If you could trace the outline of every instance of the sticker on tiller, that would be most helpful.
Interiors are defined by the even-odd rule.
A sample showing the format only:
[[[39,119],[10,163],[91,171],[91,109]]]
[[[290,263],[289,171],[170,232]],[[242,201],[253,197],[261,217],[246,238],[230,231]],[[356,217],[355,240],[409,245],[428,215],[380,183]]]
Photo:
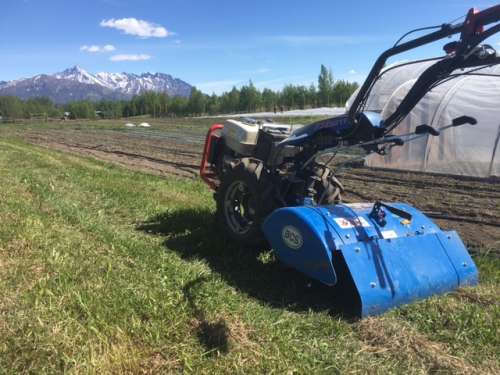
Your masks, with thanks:
[[[360,202],[356,203],[350,203],[344,204],[347,206],[355,210],[359,210],[372,209],[373,207],[373,203],[369,203]]]
[[[383,238],[386,239],[391,239],[396,238],[398,237],[397,233],[393,230],[386,230],[381,232]]]
[[[282,239],[286,246],[294,250],[297,250],[301,248],[303,244],[303,238],[301,233],[296,227],[289,225],[288,225],[283,228],[282,233]]]
[[[359,217],[351,218],[334,218],[334,220],[340,228],[345,229],[349,229],[357,227],[370,227],[369,223],[364,217],[360,216]]]

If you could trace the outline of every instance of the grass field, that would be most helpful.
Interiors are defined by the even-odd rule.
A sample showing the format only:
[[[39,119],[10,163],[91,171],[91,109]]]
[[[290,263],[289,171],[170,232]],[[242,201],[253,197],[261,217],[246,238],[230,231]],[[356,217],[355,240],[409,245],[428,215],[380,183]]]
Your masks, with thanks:
[[[437,297],[392,311],[381,317],[352,322],[332,312],[332,299],[328,289],[309,282],[299,274],[280,265],[270,252],[250,253],[224,242],[216,232],[211,194],[198,180],[157,176],[127,169],[109,163],[28,144],[6,132],[0,140],[0,171],[2,178],[0,200],[0,374],[39,373],[275,373],[279,374],[310,373],[500,373],[500,308],[499,304],[500,262],[497,255],[478,249],[475,258],[481,273],[481,286]]]

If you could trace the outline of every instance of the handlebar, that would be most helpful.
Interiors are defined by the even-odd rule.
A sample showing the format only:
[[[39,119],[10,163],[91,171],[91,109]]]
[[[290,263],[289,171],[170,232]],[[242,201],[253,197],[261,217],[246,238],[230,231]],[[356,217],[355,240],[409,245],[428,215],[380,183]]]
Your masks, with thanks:
[[[460,39],[453,54],[448,56],[449,61],[445,64],[439,64],[433,69],[433,65],[426,73],[425,82],[420,81],[420,85],[415,85],[403,102],[405,105],[390,116],[391,121],[385,121],[389,129],[397,125],[397,119],[408,113],[425,94],[432,84],[442,78],[442,74],[449,75],[455,68],[467,67],[471,64],[465,60],[473,49],[484,40],[494,34],[500,32],[500,24],[494,25],[485,31],[483,27],[500,21],[500,4],[481,11],[470,9],[463,23],[453,24],[443,24],[439,30],[395,46],[382,53],[375,63],[349,109],[348,115],[355,129],[358,125],[358,115],[365,100],[379,76],[386,62],[390,57],[460,33]],[[495,63],[499,62],[497,57]]]

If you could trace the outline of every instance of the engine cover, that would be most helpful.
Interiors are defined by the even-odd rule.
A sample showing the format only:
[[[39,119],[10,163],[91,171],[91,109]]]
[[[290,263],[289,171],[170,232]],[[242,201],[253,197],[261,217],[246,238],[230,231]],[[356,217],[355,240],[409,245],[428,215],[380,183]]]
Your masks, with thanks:
[[[222,136],[224,137],[226,146],[238,154],[244,156],[252,156],[258,140],[259,131],[262,130],[280,132],[284,134],[290,134],[291,130],[291,125],[283,124],[278,124],[270,122],[264,122],[251,119],[242,119],[238,120],[230,119],[225,122],[222,132]]]

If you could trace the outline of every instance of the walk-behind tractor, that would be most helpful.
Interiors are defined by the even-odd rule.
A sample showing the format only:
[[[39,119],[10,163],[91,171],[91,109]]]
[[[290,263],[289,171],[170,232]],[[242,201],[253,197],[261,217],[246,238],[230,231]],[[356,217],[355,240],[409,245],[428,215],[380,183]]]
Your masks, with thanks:
[[[441,83],[465,74],[480,74],[480,69],[500,63],[500,58],[491,46],[482,42],[500,30],[500,4],[480,12],[470,9],[463,23],[448,24],[415,30],[436,29],[430,33],[406,42],[399,41],[378,58],[347,112],[343,115],[311,124],[294,130],[289,126],[251,119],[229,120],[223,125],[213,125],[207,135],[200,172],[202,179],[214,190],[218,217],[228,237],[242,246],[271,246],[280,261],[329,286],[341,288],[355,306],[359,316],[379,314],[392,307],[464,286],[477,284],[479,272],[456,231],[443,231],[421,212],[408,204],[379,202],[342,204],[343,185],[335,178],[336,167],[331,168],[333,156],[357,146],[368,153],[386,154],[392,149],[419,137],[439,136],[439,131],[425,124],[417,126],[414,133],[396,137],[390,133],[409,113],[425,94]],[[458,34],[459,38],[444,45],[445,54],[423,72],[392,114],[382,120],[379,113],[363,110],[373,86],[384,73],[384,67],[389,57]],[[464,114],[448,126],[472,126],[477,120]]]

